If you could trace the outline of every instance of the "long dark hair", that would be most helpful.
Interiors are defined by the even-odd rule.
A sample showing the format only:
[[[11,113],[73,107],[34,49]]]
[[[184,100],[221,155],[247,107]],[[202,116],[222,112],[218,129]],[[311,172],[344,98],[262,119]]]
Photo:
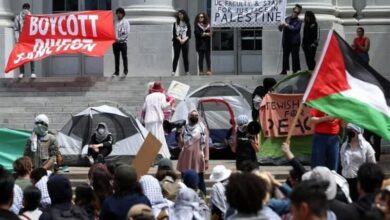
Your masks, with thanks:
[[[92,185],[97,196],[100,204],[101,205],[106,197],[111,196],[113,193],[113,187],[111,184],[112,178],[110,174],[106,171],[100,168],[96,168],[92,173],[91,177],[92,179]]]
[[[305,13],[305,22],[304,29],[308,28],[313,24],[317,24],[316,18],[314,12],[310,11],[306,11]],[[306,19],[307,17],[308,19],[307,21]]]
[[[204,25],[208,25],[209,23],[209,18],[207,14],[202,12],[201,12],[197,14],[195,18],[194,25],[195,27],[200,21],[199,16],[202,15],[203,15],[204,18],[202,24]]]
[[[183,21],[188,25],[190,25],[190,20],[188,15],[186,11],[182,9],[177,12],[175,18],[176,16],[176,23],[179,24],[180,22],[179,13],[183,14]]]

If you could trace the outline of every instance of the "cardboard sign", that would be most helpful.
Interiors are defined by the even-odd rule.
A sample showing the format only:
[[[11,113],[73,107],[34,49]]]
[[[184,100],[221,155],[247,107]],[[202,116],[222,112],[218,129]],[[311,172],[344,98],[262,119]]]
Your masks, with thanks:
[[[186,84],[173,80],[170,85],[168,89],[168,90],[167,94],[175,98],[176,99],[180,100],[184,100],[187,95],[188,92],[190,88],[190,86]]]
[[[153,135],[149,133],[141,147],[132,163],[137,172],[138,177],[140,177],[147,174],[151,166],[153,165],[162,145],[160,141]]]
[[[277,25],[284,20],[285,16],[287,0],[212,0],[211,15],[211,22],[213,27],[260,27],[264,26]]]
[[[260,121],[263,133],[265,137],[284,137],[288,135],[289,126],[294,126],[292,136],[302,136],[309,135],[313,134],[313,130],[309,123],[310,117],[310,108],[305,106],[304,106],[296,124],[292,125],[295,116],[302,100],[303,94],[278,94],[268,93],[263,99],[261,104],[260,111]]]
[[[75,12],[54,14],[36,15],[26,15],[26,16],[19,40],[9,57],[5,72],[8,72],[28,62],[39,60],[49,56],[61,54],[77,54],[81,53],[90,56],[103,56],[108,48],[110,48],[116,37],[114,28],[112,11],[83,11],[81,12]]]

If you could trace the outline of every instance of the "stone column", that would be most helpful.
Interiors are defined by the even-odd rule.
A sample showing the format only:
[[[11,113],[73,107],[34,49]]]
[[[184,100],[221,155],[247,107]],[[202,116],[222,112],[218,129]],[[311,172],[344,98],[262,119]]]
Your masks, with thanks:
[[[175,12],[172,0],[119,0],[119,7],[123,7],[126,12],[126,19],[130,22],[131,28],[128,44],[129,76],[168,76],[171,74],[172,50],[172,25],[175,20],[174,17]],[[114,60],[112,51],[105,56],[105,74],[112,74],[114,70]],[[121,66],[121,71],[123,70]]]
[[[14,43],[13,22],[14,13],[12,12],[11,5],[12,0],[3,0],[1,1],[0,2],[0,49],[0,77],[14,77],[14,75],[13,71],[7,74],[4,73],[4,69],[8,60],[8,57],[13,47]]]

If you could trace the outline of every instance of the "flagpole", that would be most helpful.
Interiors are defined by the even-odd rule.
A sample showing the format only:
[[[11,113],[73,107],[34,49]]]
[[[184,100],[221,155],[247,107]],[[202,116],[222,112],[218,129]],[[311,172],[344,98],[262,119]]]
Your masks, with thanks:
[[[293,120],[292,124],[289,125],[289,128],[286,140],[284,141],[289,144],[290,144],[290,142],[293,130],[294,129],[296,124],[297,124],[298,119],[302,111],[304,103],[303,100],[302,100],[300,104],[296,114]]]

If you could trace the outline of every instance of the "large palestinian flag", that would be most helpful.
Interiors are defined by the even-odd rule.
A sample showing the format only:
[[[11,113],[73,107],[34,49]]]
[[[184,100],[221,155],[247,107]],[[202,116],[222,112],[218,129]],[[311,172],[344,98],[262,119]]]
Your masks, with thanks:
[[[357,125],[369,130],[385,138],[390,141],[390,113],[389,109],[390,99],[390,82],[369,66],[360,61],[360,59],[352,50],[348,43],[341,38],[335,31],[330,31],[320,62],[317,66],[305,93],[303,100],[308,105],[326,113]]]

